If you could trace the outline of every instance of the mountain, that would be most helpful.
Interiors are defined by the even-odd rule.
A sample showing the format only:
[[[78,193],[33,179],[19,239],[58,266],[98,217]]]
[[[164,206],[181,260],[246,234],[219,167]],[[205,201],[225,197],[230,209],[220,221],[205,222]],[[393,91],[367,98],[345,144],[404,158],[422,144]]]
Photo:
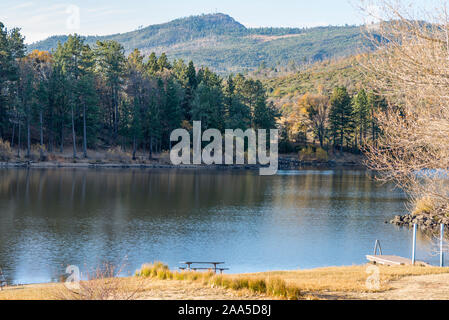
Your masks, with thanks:
[[[137,48],[147,55],[153,51],[158,54],[165,52],[172,59],[193,60],[196,65],[206,65],[220,73],[240,72],[257,69],[261,65],[272,67],[294,63],[298,65],[333,58],[343,57],[351,55],[364,45],[362,33],[359,26],[335,26],[308,28],[247,28],[228,15],[217,13],[178,19],[164,24],[153,25],[130,32],[103,36],[85,36],[86,43],[93,45],[99,40],[116,40],[123,45],[127,53]],[[53,36],[45,40],[29,45],[28,50],[39,50],[50,51],[56,48],[58,42],[63,42],[67,41],[67,36]]]

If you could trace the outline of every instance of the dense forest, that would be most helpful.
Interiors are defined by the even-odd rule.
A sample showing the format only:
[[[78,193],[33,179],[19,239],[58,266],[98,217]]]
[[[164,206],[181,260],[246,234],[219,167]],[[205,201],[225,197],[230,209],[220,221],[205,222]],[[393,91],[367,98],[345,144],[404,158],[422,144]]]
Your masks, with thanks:
[[[164,53],[158,57],[154,52],[146,58],[137,48],[127,56],[122,45],[113,40],[98,41],[92,46],[86,44],[83,38],[77,35],[71,35],[52,52],[35,50],[27,54],[20,29],[8,29],[0,23],[0,137],[4,150],[15,148],[19,157],[22,147],[29,158],[33,149],[38,149],[41,157],[58,150],[62,152],[67,144],[73,149],[73,157],[88,157],[88,149],[110,149],[116,147],[126,150],[131,150],[134,158],[137,150],[145,150],[150,159],[154,152],[170,149],[169,136],[172,130],[182,127],[190,130],[193,120],[202,120],[203,130],[209,128],[274,128],[278,114],[272,103],[268,103],[265,89],[260,81],[246,78],[242,75],[230,76],[224,79],[206,67],[196,68],[192,62],[187,64],[181,60],[170,61]]]
[[[182,59],[186,61],[192,60],[199,66],[207,66],[222,75],[226,75],[230,73],[244,73],[248,71],[253,71],[265,65],[276,70],[288,66],[292,70],[306,64],[331,58],[351,56],[361,50],[369,50],[370,42],[365,39],[360,26],[334,26],[307,28],[247,28],[227,15],[218,13],[178,19],[164,24],[153,25],[133,31],[106,36],[88,36],[83,39],[85,43],[94,46],[97,41],[113,40],[118,42],[124,47],[126,54],[130,54],[135,48],[147,55],[154,51],[159,55],[165,52],[169,59]],[[49,51],[56,49],[58,42],[64,43],[69,37],[60,35],[52,37],[28,46],[29,53],[34,50]]]
[[[42,159],[56,151],[62,153],[69,145],[74,158],[89,157],[88,150],[108,150],[115,149],[132,153],[134,159],[138,150],[145,153],[150,160],[154,153],[170,149],[169,135],[174,129],[182,127],[191,130],[194,119],[202,121],[203,130],[210,128],[224,129],[276,128],[280,130],[280,153],[298,152],[327,159],[329,151],[335,150],[359,153],[367,140],[377,140],[379,134],[374,115],[386,107],[386,103],[367,87],[362,74],[355,66],[363,56],[320,62],[286,76],[272,77],[272,67],[261,68],[250,77],[240,74],[223,77],[206,67],[196,67],[192,61],[186,63],[181,59],[170,60],[165,53],[158,55],[154,52],[146,56],[136,48],[129,55],[119,42],[111,40],[98,41],[93,45],[86,44],[86,39],[78,35],[70,35],[64,43],[60,42],[52,52],[36,50],[28,53],[19,29],[8,30],[1,24],[0,103],[0,135],[5,149],[16,150],[19,157],[21,149],[25,150],[25,157],[37,152]]]

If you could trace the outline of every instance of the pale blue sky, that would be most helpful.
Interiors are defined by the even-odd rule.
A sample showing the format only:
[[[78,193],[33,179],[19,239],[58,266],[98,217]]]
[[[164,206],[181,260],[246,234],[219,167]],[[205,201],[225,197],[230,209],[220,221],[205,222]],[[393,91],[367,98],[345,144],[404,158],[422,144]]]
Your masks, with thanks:
[[[76,32],[85,35],[102,35],[130,31],[142,26],[166,22],[176,18],[205,13],[222,12],[230,15],[247,27],[272,26],[300,27],[309,26],[328,25],[359,24],[363,22],[363,16],[357,8],[361,0],[207,0],[130,0],[126,1],[106,0],[89,1],[85,0],[71,0],[67,1],[53,0],[0,0],[0,20],[9,27],[21,27],[27,43],[43,39],[51,35],[67,34]],[[435,2],[435,0],[417,0],[421,3]],[[76,13],[79,7],[79,25]]]

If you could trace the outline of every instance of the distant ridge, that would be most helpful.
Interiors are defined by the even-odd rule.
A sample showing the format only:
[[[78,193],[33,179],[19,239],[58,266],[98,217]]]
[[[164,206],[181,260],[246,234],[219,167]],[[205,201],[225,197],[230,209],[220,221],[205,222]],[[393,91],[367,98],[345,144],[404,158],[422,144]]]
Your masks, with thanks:
[[[193,60],[196,65],[206,65],[221,73],[241,72],[255,70],[262,64],[266,67],[274,68],[279,65],[286,65],[291,62],[298,65],[332,58],[345,57],[353,54],[363,46],[360,27],[354,26],[338,27],[334,26],[309,28],[247,28],[228,15],[221,13],[215,13],[177,19],[167,23],[153,25],[133,31],[105,36],[88,36],[84,38],[88,44],[94,45],[97,40],[116,40],[123,45],[127,53],[136,48],[147,54],[154,52],[159,53],[166,52],[170,59]],[[67,35],[60,35],[51,37],[28,46],[29,51],[36,49],[44,51],[50,51],[56,48],[58,42],[64,43],[67,39]]]

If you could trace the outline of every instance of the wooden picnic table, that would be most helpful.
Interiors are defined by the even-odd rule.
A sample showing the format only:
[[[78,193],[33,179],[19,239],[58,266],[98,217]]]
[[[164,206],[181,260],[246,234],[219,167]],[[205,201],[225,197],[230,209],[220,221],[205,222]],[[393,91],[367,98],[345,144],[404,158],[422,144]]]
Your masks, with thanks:
[[[202,262],[188,261],[184,261],[186,262],[181,262],[179,263],[187,265],[187,270],[195,270],[193,271],[200,270],[208,270],[213,269],[215,273],[216,273],[218,269],[221,273],[225,270],[228,270],[228,268],[219,268],[216,266],[221,265],[226,263],[224,262]],[[193,267],[191,266],[196,264],[201,265],[213,265],[213,268],[207,268]],[[186,269],[184,268],[179,268],[182,269]]]

